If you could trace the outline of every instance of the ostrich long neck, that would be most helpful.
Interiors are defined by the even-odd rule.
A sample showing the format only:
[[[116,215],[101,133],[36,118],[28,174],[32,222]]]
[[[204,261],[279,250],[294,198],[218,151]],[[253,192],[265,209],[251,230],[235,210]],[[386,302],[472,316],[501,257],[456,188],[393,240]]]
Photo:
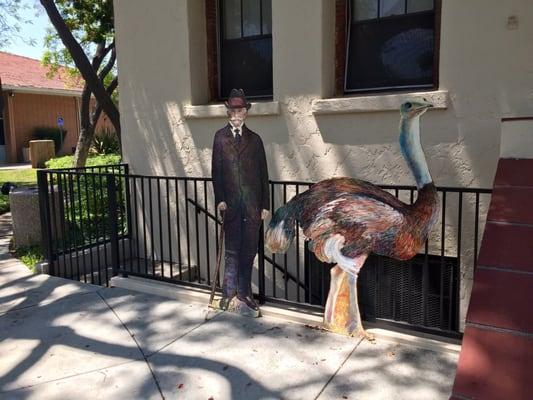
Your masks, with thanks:
[[[419,115],[412,118],[408,118],[402,117],[400,124],[400,144],[402,153],[416,181],[417,187],[419,190],[425,185],[433,181],[429,172],[426,160],[420,141]]]

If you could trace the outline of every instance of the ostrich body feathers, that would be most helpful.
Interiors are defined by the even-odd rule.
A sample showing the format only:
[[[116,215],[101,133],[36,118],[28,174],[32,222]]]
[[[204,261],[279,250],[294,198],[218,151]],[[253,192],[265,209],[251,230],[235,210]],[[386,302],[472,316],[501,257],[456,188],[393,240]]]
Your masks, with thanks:
[[[356,273],[352,268],[360,268],[354,261],[358,256],[372,252],[402,260],[412,258],[423,245],[436,219],[438,212],[438,201],[436,189],[433,183],[424,185],[419,191],[417,201],[411,205],[405,204],[389,193],[368,182],[351,178],[333,178],[317,183],[304,192],[294,197],[284,206],[277,210],[271,221],[266,240],[267,247],[274,252],[285,252],[294,236],[294,222],[298,221],[303,230],[305,236],[310,242],[310,248],[321,261],[336,263],[347,272]]]

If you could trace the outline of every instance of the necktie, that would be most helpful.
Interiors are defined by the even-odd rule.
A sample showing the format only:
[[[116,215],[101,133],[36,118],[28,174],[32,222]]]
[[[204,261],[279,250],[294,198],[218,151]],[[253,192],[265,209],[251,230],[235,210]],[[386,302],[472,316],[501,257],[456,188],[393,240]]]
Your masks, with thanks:
[[[241,135],[239,129],[235,129],[234,131],[235,135],[235,141],[237,145],[240,145],[241,139]]]

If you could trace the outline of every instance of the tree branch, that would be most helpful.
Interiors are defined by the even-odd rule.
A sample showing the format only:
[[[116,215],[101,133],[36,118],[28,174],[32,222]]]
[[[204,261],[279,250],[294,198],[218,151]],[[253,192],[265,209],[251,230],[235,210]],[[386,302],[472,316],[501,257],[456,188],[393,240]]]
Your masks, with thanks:
[[[102,83],[105,77],[112,69],[115,63],[116,59],[116,49],[113,47],[110,58],[106,64],[99,73],[98,76]]]
[[[100,104],[110,119],[118,135],[120,132],[120,117],[118,109],[112,101],[103,84],[98,77],[93,67],[89,61],[82,48],[76,40],[68,28],[52,0],[40,0],[57,32],[63,43],[70,53],[77,67],[85,81]]]

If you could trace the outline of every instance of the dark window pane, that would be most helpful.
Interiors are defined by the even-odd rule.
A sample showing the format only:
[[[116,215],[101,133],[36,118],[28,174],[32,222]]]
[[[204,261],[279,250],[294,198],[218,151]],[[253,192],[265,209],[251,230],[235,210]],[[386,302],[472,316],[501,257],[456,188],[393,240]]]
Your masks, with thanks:
[[[272,33],[272,13],[271,0],[263,0],[261,1],[262,7],[262,22],[263,34],[268,34]]]
[[[378,20],[351,24],[350,29],[346,91],[400,87],[429,86],[433,85],[434,41],[434,12],[428,12],[420,14],[408,15],[380,21]]]
[[[223,10],[224,32],[224,39],[232,39],[241,38],[241,7],[240,0],[224,0],[223,3],[224,5]]]
[[[359,21],[371,19],[374,19],[378,17],[378,0],[352,0],[352,15],[354,21]]]
[[[410,13],[433,10],[434,6],[434,0],[407,0],[407,12]]]
[[[261,9],[260,0],[243,0],[243,36],[255,36],[261,34]]]
[[[381,0],[380,17],[385,17],[395,15],[403,15],[405,12],[405,0]]]
[[[222,43],[221,66],[221,97],[227,97],[232,88],[242,88],[248,96],[272,96],[272,37],[269,35],[260,38],[226,41]]]

